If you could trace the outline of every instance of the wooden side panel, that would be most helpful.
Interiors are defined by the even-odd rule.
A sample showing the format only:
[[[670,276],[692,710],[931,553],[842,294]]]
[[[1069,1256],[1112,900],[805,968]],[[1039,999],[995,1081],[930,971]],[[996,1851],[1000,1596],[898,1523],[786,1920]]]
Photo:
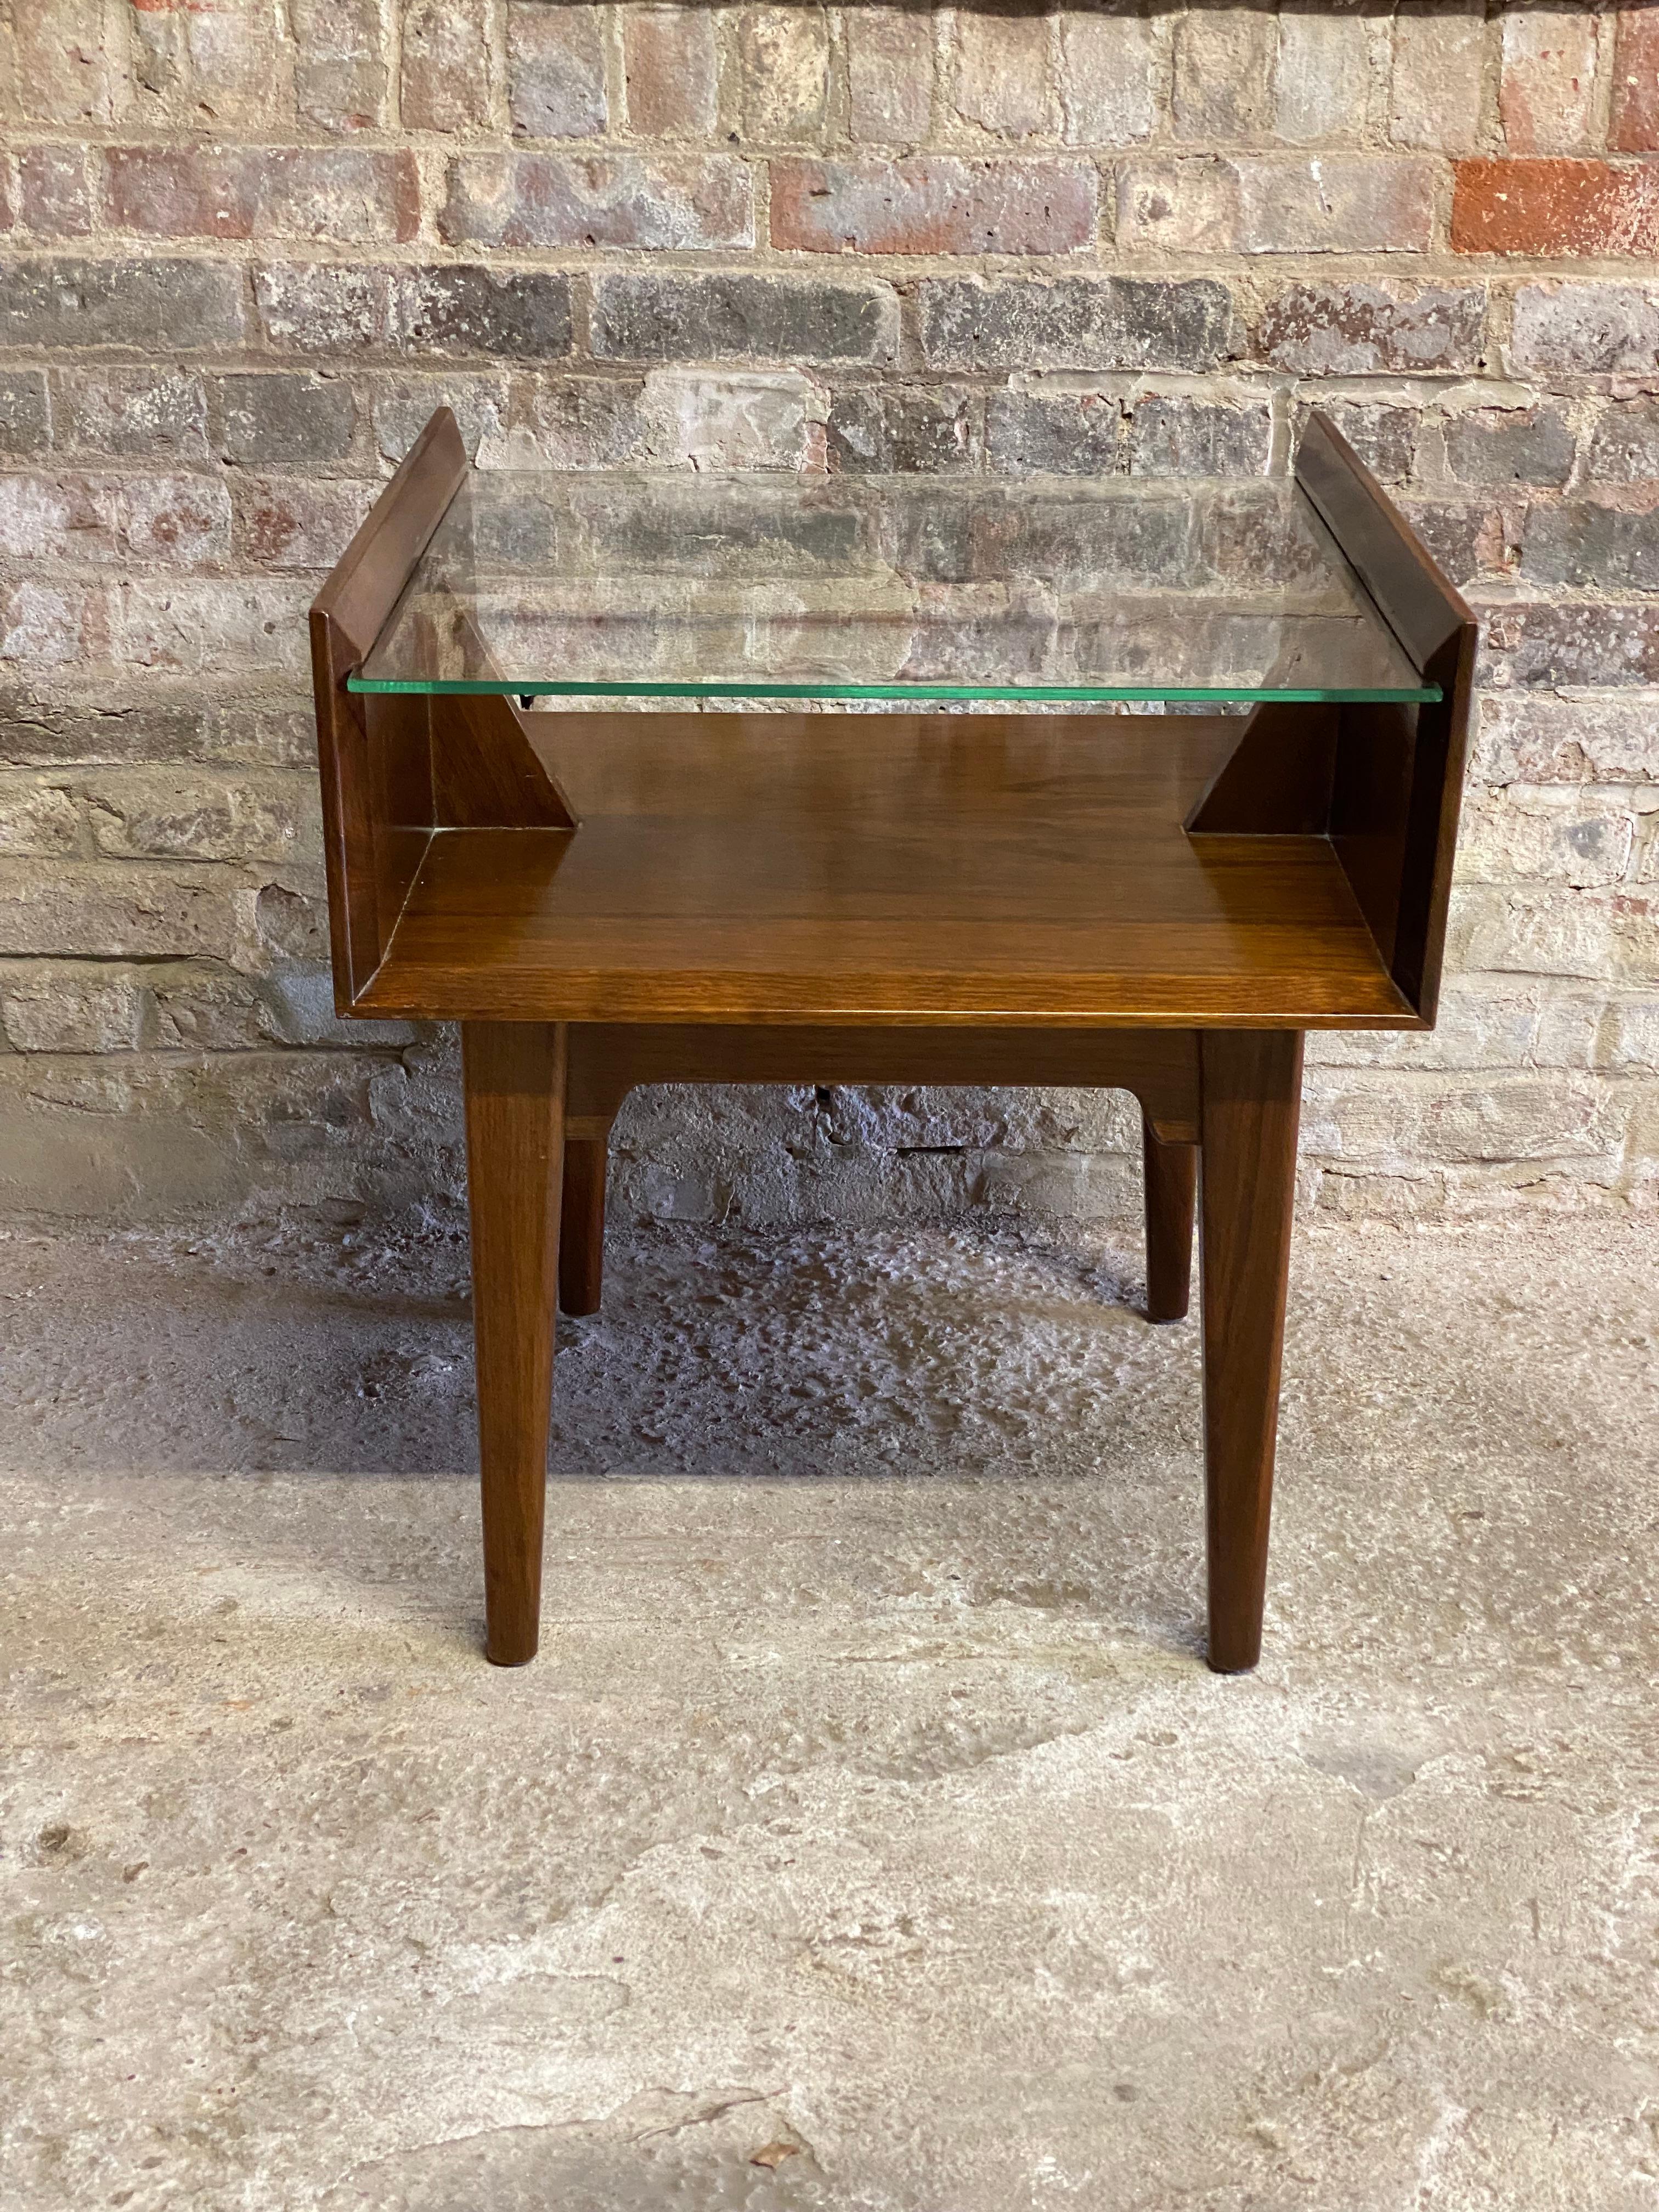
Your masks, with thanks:
[[[577,820],[564,795],[539,758],[526,732],[526,719],[504,696],[484,694],[452,696],[434,699],[434,775],[436,820],[442,827],[574,829]]]
[[[435,412],[326,580],[310,611],[310,634],[337,1005],[346,1013],[380,963],[431,829],[432,815],[428,701],[408,696],[378,701],[372,718],[362,698],[347,690],[347,678],[362,661],[465,476],[466,458],[454,416],[447,408]]]
[[[1187,819],[1186,828],[1192,835],[1323,835],[1329,818],[1338,723],[1336,708],[1318,702],[1258,702],[1241,727],[1238,743]]]

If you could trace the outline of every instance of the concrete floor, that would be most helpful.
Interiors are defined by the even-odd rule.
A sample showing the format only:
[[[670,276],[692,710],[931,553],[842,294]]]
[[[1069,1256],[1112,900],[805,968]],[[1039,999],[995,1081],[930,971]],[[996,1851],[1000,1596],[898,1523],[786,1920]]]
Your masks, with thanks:
[[[613,1251],[608,1308],[562,1348],[543,1659],[508,1674],[481,1661],[464,1243],[441,1227],[387,1243],[314,1224],[209,1240],[2,1243],[4,1765],[0,1783],[0,2203],[407,2212],[1164,2212],[1650,2211],[1659,2199],[1659,1752],[1654,1230],[1548,1220],[1466,1232],[1306,1231],[1294,1285],[1267,1661],[1252,1679],[1212,1679],[1196,1659],[1200,1595],[1197,1331],[1139,1319],[1134,1247],[995,1229],[775,1237],[662,1230]]]

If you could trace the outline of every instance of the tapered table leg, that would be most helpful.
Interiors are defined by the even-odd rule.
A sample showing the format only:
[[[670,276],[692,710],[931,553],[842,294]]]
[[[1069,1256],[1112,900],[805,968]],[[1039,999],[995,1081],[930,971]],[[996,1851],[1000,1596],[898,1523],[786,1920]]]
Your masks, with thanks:
[[[1188,1311],[1199,1148],[1192,1144],[1159,1142],[1143,1115],[1143,1149],[1148,1320],[1159,1323],[1183,1319]]]
[[[565,1146],[559,1255],[559,1305],[567,1315],[577,1316],[594,1314],[601,1304],[608,1148],[605,1139],[568,1140]]]
[[[562,1025],[524,1022],[462,1024],[486,1595],[486,1656],[497,1665],[520,1665],[534,1656],[538,1646],[547,1449],[550,1410],[564,1109],[566,1031]]]
[[[1260,1656],[1294,1189],[1303,1039],[1298,1033],[1204,1031],[1201,1042],[1201,1162],[1202,1308],[1208,1582],[1208,1665],[1218,1673],[1248,1670]]]

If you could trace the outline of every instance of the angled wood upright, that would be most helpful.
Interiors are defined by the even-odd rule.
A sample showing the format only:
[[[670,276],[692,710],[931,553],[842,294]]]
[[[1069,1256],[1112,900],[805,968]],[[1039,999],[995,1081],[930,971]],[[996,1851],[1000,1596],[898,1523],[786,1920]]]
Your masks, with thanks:
[[[474,1256],[489,1657],[515,1665],[536,1652],[555,1303],[586,1314],[600,1301],[607,1133],[629,1089],[661,1081],[1105,1085],[1133,1092],[1144,1116],[1149,1319],[1185,1316],[1196,1209],[1201,1253],[1210,1666],[1248,1669],[1260,1654],[1304,1032],[1322,1028],[1427,1028],[1434,1020],[1468,726],[1476,632],[1468,610],[1336,431],[1315,414],[1297,460],[1297,478],[1430,696],[1417,702],[1271,701],[1238,716],[521,713],[507,696],[362,690],[353,685],[468,470],[453,416],[440,409],[356,538],[312,611],[312,643],[337,1002],[343,1014],[458,1020],[462,1026]]]

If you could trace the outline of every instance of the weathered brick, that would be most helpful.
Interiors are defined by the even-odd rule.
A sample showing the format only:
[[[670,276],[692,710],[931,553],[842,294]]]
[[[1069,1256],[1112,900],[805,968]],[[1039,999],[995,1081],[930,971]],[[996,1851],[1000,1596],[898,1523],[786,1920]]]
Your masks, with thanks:
[[[1659,164],[1620,165],[1590,160],[1510,160],[1462,161],[1457,166],[1449,239],[1455,251],[1556,257],[1574,254],[1651,257],[1659,252]]]
[[[1129,251],[1205,253],[1352,252],[1421,252],[1428,246],[1432,226],[1437,178],[1435,164],[1418,157],[1328,154],[1310,161],[1200,155],[1133,161],[1120,169],[1117,189],[1117,237]]]
[[[1257,476],[1267,471],[1273,439],[1271,405],[1266,392],[1220,400],[1183,392],[1140,392],[1134,401],[1129,431],[1129,466],[1132,474],[1152,477],[1195,477]]]
[[[0,866],[0,953],[16,956],[64,955],[111,958],[140,958],[177,955],[228,957],[236,942],[235,878],[226,872],[196,866],[147,867],[116,861],[70,861],[58,859],[9,860]]]
[[[1016,140],[1056,132],[1060,118],[1052,82],[1049,19],[1045,13],[965,9],[956,12],[957,52],[954,106],[960,118],[992,137]]]
[[[602,42],[596,8],[552,3],[552,0],[514,0],[507,10],[507,48],[512,129],[515,134],[534,138],[580,139],[603,133],[608,120]]]
[[[268,574],[246,578],[134,577],[124,582],[108,611],[111,658],[118,666],[210,678],[216,683],[228,683],[240,677],[284,678],[297,686],[307,681],[307,611],[315,580]]]
[[[411,376],[377,380],[372,407],[376,449],[382,457],[395,462],[402,460],[439,404],[447,405],[454,412],[465,448],[475,458],[480,447],[496,444],[504,435],[508,412],[507,380],[493,374],[439,377]]]
[[[100,772],[80,787],[97,853],[108,860],[290,860],[301,842],[316,844],[313,780],[298,775],[254,775],[247,771],[216,776],[149,768]]]
[[[120,459],[206,459],[206,393],[201,378],[193,373],[165,366],[58,372],[55,381],[58,446],[64,449]]]
[[[924,280],[917,288],[922,349],[930,368],[987,369],[1031,368],[1212,369],[1225,356],[1233,305],[1225,286],[1206,278],[1170,282],[1124,277],[1079,277],[1047,283],[1024,279],[938,278]]]
[[[145,1043],[157,1050],[211,1053],[245,1050],[269,1042],[276,1036],[258,985],[251,977],[206,963],[172,962],[150,965],[143,974],[146,988]]]
[[[1499,112],[1507,149],[1516,155],[1559,153],[1589,144],[1594,121],[1600,21],[1593,9],[1510,9],[1503,20]]]
[[[82,650],[97,613],[97,596],[82,585],[64,582],[42,582],[26,577],[13,584],[0,582],[0,660],[18,663],[33,671],[60,667],[76,659]]]
[[[1449,416],[1443,428],[1449,471],[1461,483],[1488,484],[1511,482],[1545,486],[1564,485],[1571,474],[1576,447],[1572,429],[1565,410],[1558,404],[1543,404],[1517,407],[1476,407]]]
[[[825,426],[829,403],[822,385],[799,369],[712,373],[674,368],[653,371],[646,378],[640,404],[640,417],[652,458],[660,463],[708,469],[781,469],[822,471],[825,465]]]
[[[1332,396],[1316,389],[1312,401],[1328,416],[1367,468],[1384,483],[1399,483],[1410,477],[1414,465],[1422,418],[1419,407],[1394,400]],[[1305,406],[1298,410],[1295,429],[1299,439],[1306,411]]]
[[[1480,695],[1471,776],[1489,784],[1659,783],[1659,700],[1636,696],[1570,699],[1520,692],[1489,692]]]
[[[13,1049],[21,1052],[106,1053],[132,1050],[139,1044],[145,992],[133,970],[113,968],[104,963],[59,962],[8,963],[0,969],[0,1025]]]
[[[33,120],[76,126],[106,127],[113,119],[122,81],[118,53],[106,37],[104,0],[56,0],[49,6],[34,1],[11,9],[15,94],[21,112]]]
[[[1370,88],[1373,46],[1378,36],[1375,18],[1368,14],[1336,9],[1326,3],[1281,9],[1273,84],[1275,132],[1279,140],[1304,145],[1335,137],[1357,138],[1364,135]]]
[[[1152,24],[1138,14],[1117,9],[1073,8],[1059,14],[1060,68],[1060,88],[1066,141],[1070,143],[1112,149],[1134,144],[1152,137],[1156,125],[1159,46]]]
[[[1516,565],[1507,520],[1503,508],[1487,501],[1461,501],[1399,494],[1400,507],[1445,575],[1455,585],[1467,587],[1480,578],[1509,575]]]
[[[830,39],[826,10],[816,5],[769,5],[745,7],[738,19],[738,52],[743,127],[745,137],[760,143],[817,143],[823,136],[827,124],[830,76]]]
[[[209,149],[156,147],[111,147],[105,155],[105,218],[112,228],[155,237],[290,238],[372,243],[405,241],[416,236],[419,223],[419,182],[415,157],[410,151],[375,152],[354,148]]]
[[[0,690],[0,759],[30,765],[219,759],[258,766],[309,764],[314,758],[314,728],[308,708],[285,708],[204,701],[198,688],[184,696],[150,694],[113,701],[100,684],[85,698],[43,697],[26,690]]]
[[[1551,1077],[1535,1073],[1508,1080],[1473,1077],[1427,1105],[1419,1128],[1418,1143],[1429,1158],[1456,1161],[1534,1160],[1593,1154],[1606,1151],[1612,1141],[1606,1096],[1601,1086],[1568,1076]]]
[[[256,313],[264,345],[278,352],[356,354],[367,349],[383,350],[393,343],[393,275],[387,269],[325,263],[260,268],[254,271],[252,283]]]
[[[775,246],[794,250],[909,254],[1063,253],[1093,245],[1097,222],[1097,176],[1092,164],[1052,159],[979,161],[944,155],[924,155],[902,161],[780,161],[771,166],[771,240]]]
[[[1619,10],[1607,143],[1613,150],[1634,153],[1659,151],[1659,15],[1643,6],[1626,6]]]
[[[197,260],[90,260],[66,258],[17,260],[0,268],[0,345],[56,349],[124,349],[167,356],[177,351],[235,346],[244,336],[243,272],[237,268]]]
[[[45,376],[40,370],[0,371],[0,455],[10,459],[30,458],[44,451],[49,441],[49,422]]]
[[[440,233],[449,244],[513,247],[617,246],[686,249],[753,246],[752,182],[747,164],[721,155],[680,161],[646,158],[637,155],[587,155],[494,153],[459,157],[450,164],[447,204],[439,219]]]
[[[395,320],[401,350],[457,356],[477,355],[524,360],[560,358],[571,353],[573,344],[569,278],[550,271],[499,271],[481,264],[453,264],[398,273]]]
[[[646,435],[641,409],[644,382],[637,379],[551,376],[545,374],[516,381],[511,416],[502,441],[492,455],[495,465],[576,469],[617,467],[643,456]]]
[[[1267,301],[1255,325],[1255,351],[1269,364],[1302,374],[1357,375],[1378,373],[1467,370],[1480,365],[1486,307],[1486,289],[1362,281],[1289,286]]]
[[[647,360],[719,360],[748,356],[813,362],[884,361],[892,357],[896,338],[896,301],[887,286],[867,283],[799,282],[747,274],[666,275],[620,273],[600,277],[594,284],[592,345],[598,356]]]
[[[489,49],[488,0],[413,0],[403,20],[400,100],[401,118],[406,127],[453,135],[487,127],[492,119],[494,70]]]
[[[1485,0],[1403,0],[1395,21],[1389,133],[1396,143],[1449,154],[1471,153],[1480,143],[1486,35]]]
[[[289,0],[289,16],[296,46],[294,76],[295,105],[301,118],[325,131],[339,135],[385,126],[390,78],[386,51],[384,22],[377,0]]]
[[[878,5],[852,9],[844,13],[850,135],[856,141],[888,144],[913,144],[927,136],[932,120],[934,73],[933,26],[931,10],[915,6]]]
[[[1553,690],[1570,686],[1659,685],[1659,605],[1565,605],[1504,602],[1486,608],[1483,646],[1484,679],[1496,684]]]
[[[280,112],[290,95],[291,59],[284,11],[243,0],[227,5],[203,5],[197,0],[164,0],[164,4],[137,6],[128,17],[138,84],[150,98],[143,103],[155,118],[189,134],[208,130],[251,131],[258,129],[274,108]]]
[[[340,1045],[359,1050],[375,1046],[400,1047],[412,1042],[420,1033],[413,1024],[399,1022],[366,1022],[359,1018],[341,1018],[335,1011],[331,972],[325,965],[280,969],[261,985],[252,1015],[257,1033],[249,1042],[270,1037],[287,1045]],[[187,1020],[191,1041],[210,1023],[218,1029],[238,1018],[234,1000],[210,999],[204,1005],[198,984],[191,988],[188,998],[157,988],[158,1010],[182,1028]]]
[[[1659,481],[1659,399],[1644,398],[1611,401],[1598,417],[1591,437],[1586,474],[1591,483]]]
[[[687,5],[634,5],[623,12],[625,99],[629,129],[642,136],[672,138],[703,138],[714,133],[718,116],[719,52],[714,18],[706,6]],[[848,22],[849,47],[854,36],[854,23]]]
[[[69,473],[55,477],[15,474],[0,477],[0,550],[13,558],[52,557],[125,564],[130,562],[187,567],[222,560],[228,550],[229,503],[224,486],[210,477],[183,475],[107,477]]]
[[[241,561],[264,568],[313,571],[331,568],[345,549],[367,512],[377,486],[346,479],[317,483],[283,477],[238,482],[234,492],[235,551]]]
[[[1569,281],[1525,285],[1516,294],[1511,351],[1516,364],[1522,369],[1562,374],[1650,374],[1659,368],[1659,286]]]
[[[1266,125],[1270,112],[1269,89],[1275,50],[1276,21],[1272,15],[1249,6],[1216,5],[1186,10],[1176,19],[1173,117],[1178,137],[1210,143],[1247,137]]]
[[[74,854],[82,841],[81,817],[71,792],[60,781],[23,771],[0,772],[0,854],[44,856]]]
[[[961,389],[894,385],[845,388],[835,394],[829,416],[829,450],[832,466],[848,473],[935,473],[975,469],[983,453],[980,403],[975,395]]]
[[[1465,804],[1460,830],[1457,861],[1459,878],[1467,882],[1554,882],[1580,889],[1613,885],[1626,879],[1634,852],[1638,820],[1659,805],[1657,796],[1641,807],[1629,793],[1612,794],[1591,786],[1558,785],[1534,790],[1523,787],[1473,795]]]
[[[312,375],[258,372],[222,376],[211,380],[219,448],[226,460],[240,468],[324,466],[343,459],[350,449],[356,423],[356,404],[350,387],[343,381]]]
[[[994,394],[987,404],[987,447],[988,465],[994,472],[1013,476],[1048,474],[1103,477],[1120,472],[1126,465],[1122,405],[1114,394],[1060,380],[1018,380],[1007,392]]]
[[[26,228],[40,237],[55,239],[84,237],[94,228],[94,200],[88,153],[82,147],[37,146],[26,149],[18,156],[19,218]]]
[[[1659,590],[1659,514],[1649,504],[1633,510],[1594,499],[1578,499],[1554,504],[1534,503],[1528,510],[1523,539],[1522,569],[1525,576],[1547,584],[1616,592]]]

